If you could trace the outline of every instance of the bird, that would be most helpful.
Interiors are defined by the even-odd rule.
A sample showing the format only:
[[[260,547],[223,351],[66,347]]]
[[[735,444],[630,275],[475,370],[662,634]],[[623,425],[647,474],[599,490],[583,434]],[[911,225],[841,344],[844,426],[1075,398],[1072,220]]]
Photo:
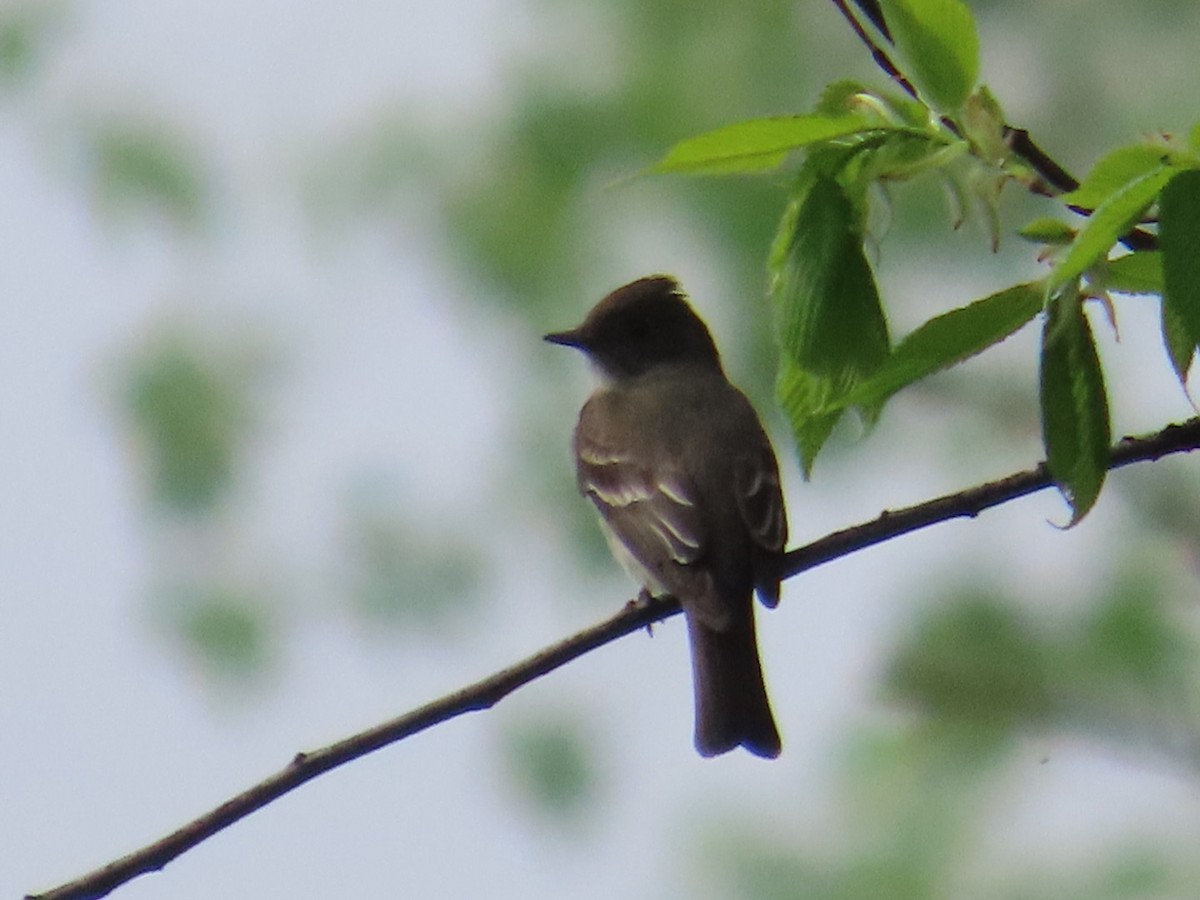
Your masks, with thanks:
[[[577,328],[545,335],[545,341],[582,350],[598,374],[600,383],[582,407],[573,437],[578,491],[594,504],[613,554],[640,583],[642,596],[677,598],[686,619],[693,673],[696,749],[702,757],[719,756],[739,746],[762,758],[777,758],[782,746],[765,685],[755,634],[754,592],[768,609],[778,605],[787,525],[777,459],[760,420],[748,398],[727,379],[713,337],[672,276],[654,275],[628,283],[604,297]]]

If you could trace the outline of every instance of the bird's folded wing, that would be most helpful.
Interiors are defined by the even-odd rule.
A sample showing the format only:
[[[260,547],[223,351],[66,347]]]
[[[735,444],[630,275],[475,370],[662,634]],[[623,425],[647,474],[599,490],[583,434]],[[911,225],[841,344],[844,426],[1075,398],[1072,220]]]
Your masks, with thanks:
[[[779,474],[773,455],[768,449],[756,454],[746,454],[736,460],[734,472],[735,490],[739,509],[750,534],[754,541],[765,550],[777,552],[782,550],[786,539],[786,523]]]
[[[678,471],[652,469],[628,454],[588,441],[581,436],[577,444],[579,487],[595,504],[609,529],[654,583],[645,585],[652,590],[657,586],[681,599],[711,627],[724,628],[729,614],[717,595],[712,575],[705,567],[695,565],[706,551],[707,536],[695,492],[689,480]]]
[[[734,487],[739,510],[751,537],[756,544],[772,556],[782,553],[787,537],[786,521],[777,463],[769,447],[759,452],[741,456],[734,463]],[[779,596],[778,579],[768,577],[757,584],[760,598],[767,607],[777,606]]]

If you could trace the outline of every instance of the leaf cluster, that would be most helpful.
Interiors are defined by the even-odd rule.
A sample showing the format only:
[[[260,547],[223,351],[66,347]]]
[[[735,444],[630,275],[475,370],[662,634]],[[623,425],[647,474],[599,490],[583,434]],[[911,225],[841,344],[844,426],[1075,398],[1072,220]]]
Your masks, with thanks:
[[[902,92],[874,90],[853,81],[830,84],[810,113],[736,123],[680,142],[650,171],[696,175],[744,175],[775,171],[793,159],[789,195],[768,262],[780,354],[776,393],[792,427],[806,476],[837,422],[851,408],[871,423],[896,391],[989,349],[1040,316],[1040,400],[1044,445],[1052,476],[1073,510],[1072,525],[1092,508],[1104,481],[1111,439],[1109,404],[1086,301],[1097,300],[1115,324],[1111,293],[1159,295],[1164,349],[1184,389],[1200,332],[1200,126],[1185,140],[1162,136],[1113,150],[1079,184],[1007,125],[999,102],[979,80],[979,42],[971,11],[961,0],[885,0],[870,18],[884,43],[892,44],[912,80],[867,36],[867,25],[851,20]],[[1002,186],[1013,181],[1084,217],[1079,228],[1055,218],[1038,218],[1020,232],[1040,245],[1051,270],[1039,281],[1017,284],[936,316],[896,342],[865,247],[870,207],[878,187],[932,173],[942,180],[953,202],[955,223],[971,201],[983,212],[995,246],[999,241],[998,206]]]

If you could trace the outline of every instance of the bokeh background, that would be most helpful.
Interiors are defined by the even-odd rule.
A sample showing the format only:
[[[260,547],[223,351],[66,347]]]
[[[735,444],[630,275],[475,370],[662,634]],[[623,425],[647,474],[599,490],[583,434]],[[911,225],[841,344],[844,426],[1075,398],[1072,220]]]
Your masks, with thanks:
[[[731,371],[767,417],[784,461],[793,543],[1032,464],[1040,457],[1034,331],[898,397],[871,434],[844,427],[804,484],[770,394],[774,359],[763,264],[787,180],[631,178],[678,139],[737,119],[805,110],[830,79],[882,80],[829,2],[463,0],[453,3],[6,0],[0,6],[0,772],[0,895],[45,889],[154,839],[309,750],[455,689],[609,613],[633,595],[574,490],[567,439],[589,379],[578,358],[540,343],[542,332],[572,325],[607,290],[646,273],[677,274],[715,330]],[[1094,513],[1068,532],[1066,505],[1050,493],[882,546],[791,580],[779,609],[760,618],[761,646],[786,752],[770,765],[739,753],[706,762],[693,754],[687,650],[680,620],[599,650],[482,713],[459,719],[320,778],[116,894],[120,897],[329,896],[661,898],[1192,897],[1200,890],[1200,692],[1197,685],[1200,476],[1185,457],[1115,474]],[[1078,174],[1111,146],[1197,121],[1199,8],[1186,0],[975,2],[986,78],[1011,118]],[[929,180],[878,198],[873,257],[897,335],[931,315],[1043,271],[1029,246],[1009,237],[994,254],[978,221],[954,231],[939,184]],[[1117,434],[1148,431],[1193,413],[1162,357],[1154,301],[1127,298],[1102,341]],[[1054,206],[1008,190],[1004,231]]]

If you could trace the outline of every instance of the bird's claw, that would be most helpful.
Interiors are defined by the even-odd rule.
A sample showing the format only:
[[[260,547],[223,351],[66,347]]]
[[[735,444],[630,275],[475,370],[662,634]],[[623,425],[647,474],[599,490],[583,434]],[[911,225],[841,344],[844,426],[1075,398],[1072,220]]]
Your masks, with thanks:
[[[653,600],[653,596],[644,588],[640,590],[637,597],[631,600],[626,603],[626,610],[632,612],[645,610],[649,608]],[[653,622],[648,622],[645,627],[648,635],[653,636]]]

